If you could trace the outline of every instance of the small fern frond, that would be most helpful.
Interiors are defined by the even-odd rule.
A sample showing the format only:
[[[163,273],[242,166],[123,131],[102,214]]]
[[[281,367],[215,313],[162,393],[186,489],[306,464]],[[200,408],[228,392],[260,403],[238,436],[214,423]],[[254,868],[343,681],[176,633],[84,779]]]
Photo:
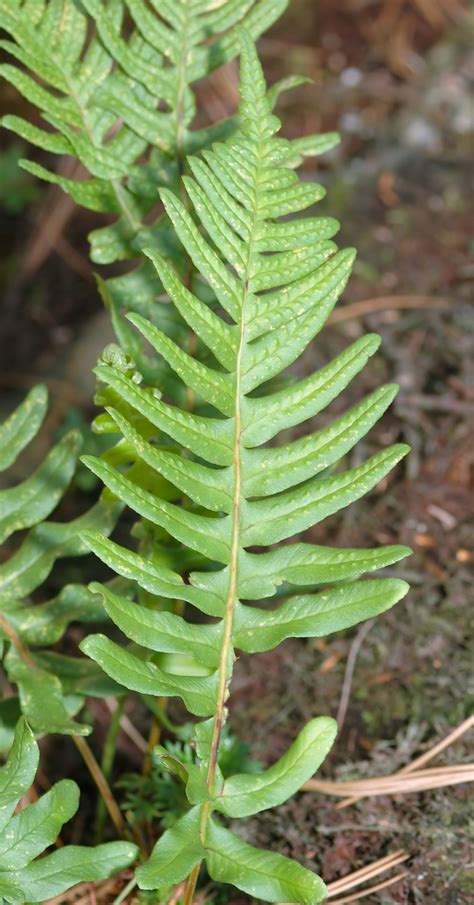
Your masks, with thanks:
[[[82,707],[85,696],[102,685],[104,694],[111,690],[110,684],[103,685],[97,673],[85,660],[49,654],[45,649],[59,640],[72,621],[93,623],[103,622],[104,612],[96,597],[84,586],[77,584],[66,585],[54,599],[32,604],[30,597],[44,583],[58,558],[84,556],[90,551],[80,536],[84,530],[95,530],[107,535],[112,531],[121,509],[120,504],[101,501],[82,515],[68,523],[45,520],[56,507],[66,491],[74,472],[81,442],[79,433],[70,432],[53,448],[31,477],[14,486],[0,490],[0,535],[2,543],[17,531],[29,529],[17,549],[5,551],[0,568],[0,647],[3,639],[10,643],[2,662],[9,679],[19,689],[18,707],[12,709],[12,699],[6,700],[10,727],[14,715],[22,710],[37,732],[89,733],[90,728],[79,724],[70,717]],[[47,391],[42,385],[32,389],[23,402],[0,427],[0,472],[14,465],[19,455],[37,434],[47,412]]]
[[[121,433],[149,476],[160,475],[177,491],[166,498],[153,492],[132,472],[88,456],[85,461],[115,496],[199,557],[202,567],[189,575],[164,568],[157,556],[143,558],[92,532],[84,538],[92,549],[119,574],[162,598],[184,600],[215,621],[195,624],[175,614],[136,604],[99,586],[109,616],[140,651],[126,649],[102,635],[89,637],[81,646],[112,678],[145,695],[179,695],[193,714],[210,719],[197,724],[195,736],[199,765],[188,769],[187,793],[192,809],[159,840],[149,861],[136,872],[140,888],[151,889],[182,881],[204,859],[211,877],[266,901],[319,902],[326,896],[323,881],[298,865],[272,853],[256,851],[217,822],[217,811],[229,817],[248,815],[283,802],[314,773],[331,746],[337,726],[327,718],[312,719],[283,758],[261,775],[236,775],[224,780],[217,763],[236,649],[249,652],[268,650],[290,637],[313,637],[351,626],[388,609],[407,593],[406,582],[384,578],[361,580],[361,575],[398,561],[410,551],[398,545],[375,550],[339,550],[298,543],[271,549],[267,547],[301,532],[358,499],[374,487],[408,451],[405,445],[394,446],[356,467],[330,475],[325,470],[342,458],[386,410],[396,390],[392,385],[377,391],[333,424],[302,439],[267,448],[261,445],[282,431],[312,418],[339,395],[379,346],[378,337],[364,337],[317,373],[275,391],[271,381],[293,363],[319,332],[346,284],[354,256],[353,250],[338,251],[332,241],[338,225],[328,218],[280,219],[310,207],[325,194],[319,185],[298,182],[290,163],[291,145],[277,135],[280,124],[272,112],[263,75],[252,41],[242,33],[240,129],[233,137],[188,161],[193,175],[183,180],[197,220],[174,193],[163,188],[161,197],[181,243],[209,288],[210,307],[187,288],[156,249],[148,252],[172,301],[212,355],[207,365],[194,359],[161,330],[139,315],[129,316],[132,323],[208,411],[199,415],[159,398],[108,360],[98,365],[97,375],[104,384],[110,426]],[[274,601],[273,609],[254,606],[252,600]],[[174,502],[184,493],[186,506]]]
[[[133,863],[137,854],[137,846],[123,842],[112,842],[92,848],[80,846],[64,846],[44,857],[40,857],[47,848],[55,843],[62,826],[75,815],[79,804],[79,788],[75,782],[65,779],[57,783],[43,796],[17,813],[16,808],[33,784],[39,760],[39,750],[33,734],[22,717],[17,724],[13,743],[6,764],[0,771],[0,897],[2,902],[19,904],[35,901],[45,901],[64,892],[77,883],[103,880]]]

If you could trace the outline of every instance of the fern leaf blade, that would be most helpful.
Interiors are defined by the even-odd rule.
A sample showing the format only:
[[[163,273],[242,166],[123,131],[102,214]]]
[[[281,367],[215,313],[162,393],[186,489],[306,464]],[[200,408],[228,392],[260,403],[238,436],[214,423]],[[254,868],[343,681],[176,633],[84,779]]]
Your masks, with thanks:
[[[243,541],[245,546],[273,543],[304,530],[338,511],[363,496],[378,483],[409,451],[409,447],[399,444],[373,457],[361,466],[330,478],[313,479],[300,487],[259,501],[247,503]]]
[[[256,600],[272,596],[283,583],[297,586],[320,585],[337,583],[354,579],[366,573],[376,571],[398,562],[412,553],[410,548],[399,545],[390,545],[385,547],[370,549],[332,548],[300,543],[294,543],[268,552],[256,554],[246,553],[242,560],[241,574],[238,591],[241,600]]]
[[[332,465],[355,446],[359,441],[381,417],[393,400],[398,390],[398,385],[388,385],[376,391],[328,427],[282,447],[250,450],[246,451],[247,469],[247,478],[245,488],[247,497],[255,495],[261,496],[278,492],[303,481]]]
[[[133,579],[145,590],[159,597],[185,600],[206,614],[212,616],[222,616],[222,606],[210,594],[202,593],[199,588],[190,586],[185,583],[179,574],[149,560],[145,561],[137,554],[94,532],[84,532],[83,537],[84,543],[107,565],[120,575],[128,579]]]
[[[62,439],[50,452],[34,474],[16,487],[6,489],[0,492],[0,541],[4,540],[14,532],[31,526],[47,517],[55,507],[71,479],[82,440],[77,433],[73,432]]]
[[[171,535],[189,547],[218,562],[227,563],[230,555],[230,547],[228,539],[229,531],[226,519],[217,519],[183,511],[181,507],[158,499],[151,493],[142,489],[102,461],[86,455],[81,461],[100,478],[117,498],[125,502],[146,519],[168,531]]]
[[[232,465],[232,430],[228,421],[192,415],[168,404],[162,403],[128,381],[118,372],[106,366],[97,366],[96,371],[97,376],[116,390],[120,396],[158,428],[196,455],[216,465]]]
[[[177,696],[182,698],[188,710],[197,716],[206,717],[211,715],[214,711],[217,686],[216,676],[195,677],[176,675],[165,672],[153,663],[140,659],[102,635],[91,635],[81,643],[81,650],[98,663],[105,672],[115,681],[131,690],[156,697],[164,696],[169,697]]]
[[[32,732],[25,719],[21,717],[16,728],[14,742],[5,765],[0,770],[0,830],[3,830],[21,799],[31,786],[34,780],[39,760],[39,750]]]
[[[337,725],[333,719],[321,717],[312,720],[304,727],[295,741],[281,759],[268,769],[261,773],[253,775],[245,774],[235,774],[226,781],[221,795],[217,803],[217,809],[229,817],[243,817],[252,815],[268,808],[277,806],[291,798],[316,771],[329,752],[334,742],[337,731]]]
[[[0,471],[3,471],[15,462],[16,458],[35,436],[45,417],[47,406],[47,392],[45,387],[40,385],[32,389],[26,398],[17,408],[8,419],[0,425]]]
[[[270,612],[248,607],[240,607],[236,615],[236,629],[234,639],[237,647],[249,653],[254,653],[274,648],[289,637],[321,637],[352,626],[364,620],[380,614],[401,600],[410,588],[405,581],[394,579],[378,579],[358,582],[352,585],[344,586],[312,596],[290,598],[275,611]]]
[[[169,829],[164,833],[156,844],[147,862],[137,869],[136,875],[139,888],[143,890],[154,889],[179,883],[187,877],[192,870],[203,858],[205,851],[200,840],[199,833],[202,814],[202,806],[192,808]]]
[[[297,384],[263,399],[247,398],[243,405],[243,439],[246,447],[257,446],[272,438],[279,432],[315,416],[340,394],[350,382],[363,368],[368,360],[377,350],[380,344],[380,337],[368,335],[357,341],[324,368]]]
[[[284,901],[306,905],[314,905],[325,900],[327,893],[326,887],[321,879],[295,862],[275,853],[256,849],[225,828],[211,820],[205,842],[206,854],[206,864],[211,878],[219,882],[230,883],[251,896],[273,903]]]
[[[142,646],[158,652],[169,653],[187,653],[191,650],[197,660],[207,667],[217,667],[219,662],[219,654],[222,630],[220,625],[195,625],[187,622],[180,616],[166,612],[154,611],[115,594],[102,585],[95,583],[91,587],[92,591],[101,594],[106,611],[112,620],[129,639]]]
[[[59,782],[48,792],[10,820],[8,831],[0,843],[0,876],[5,870],[14,872],[23,868],[34,858],[41,854],[47,846],[54,844],[63,825],[67,821],[76,813],[79,802],[79,790],[76,783],[66,779]]]
[[[229,416],[233,413],[234,396],[232,384],[232,378],[228,375],[222,374],[194,359],[163,333],[139,315],[129,315],[128,318],[140,331],[157,352],[163,356],[170,366],[188,387],[193,385],[201,396],[223,414]]]

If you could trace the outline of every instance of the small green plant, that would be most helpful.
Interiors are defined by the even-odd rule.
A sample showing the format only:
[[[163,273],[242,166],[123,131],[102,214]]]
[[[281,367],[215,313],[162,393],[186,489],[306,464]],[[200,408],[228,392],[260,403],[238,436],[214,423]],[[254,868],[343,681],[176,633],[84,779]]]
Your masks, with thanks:
[[[124,774],[117,783],[118,787],[124,790],[123,806],[132,823],[149,825],[156,822],[166,829],[171,827],[190,807],[183,782],[187,775],[187,768],[195,766],[197,759],[195,747],[188,742],[166,740],[163,746],[156,747],[151,756],[151,769],[144,774],[136,773]],[[250,748],[230,733],[228,727],[224,726],[222,731],[219,758],[219,766],[224,778],[236,772],[257,773],[262,769],[260,764],[249,759]],[[192,725],[188,727],[192,734]]]
[[[299,181],[295,173],[305,156],[318,154],[338,143],[333,134],[286,141],[273,110],[280,93],[302,81],[289,78],[268,90],[253,42],[285,9],[282,0],[0,0],[0,26],[11,36],[1,44],[18,62],[0,67],[4,77],[41,110],[46,129],[9,115],[2,124],[48,153],[74,156],[89,175],[69,180],[34,162],[23,163],[28,172],[58,184],[80,204],[116,219],[91,234],[91,258],[97,264],[133,260],[126,275],[97,281],[120,343],[106,348],[96,369],[99,386],[96,401],[104,409],[93,426],[114,443],[100,455],[81,458],[105,486],[97,505],[71,523],[47,521],[71,481],[79,449],[77,433],[66,435],[29,480],[0,492],[2,539],[21,529],[29,533],[0,566],[2,654],[13,697],[0,704],[3,740],[16,736],[5,771],[33,754],[9,816],[33,779],[38,750],[24,716],[35,732],[73,734],[101,792],[95,830],[102,839],[105,804],[119,833],[130,834],[109,788],[122,705],[135,692],[171,737],[159,746],[152,731],[143,772],[117,778],[126,816],[141,845],[140,854],[127,842],[91,849],[67,847],[29,864],[49,844],[78,805],[76,787],[63,780],[41,800],[46,814],[53,798],[60,803],[38,848],[29,847],[14,894],[0,862],[0,897],[9,902],[32,900],[26,877],[36,876],[34,895],[45,899],[80,881],[99,879],[136,861],[135,881],[144,896],[163,903],[178,884],[184,884],[184,905],[192,904],[201,872],[263,901],[315,904],[327,896],[323,879],[282,855],[253,848],[227,825],[285,802],[312,776],[329,752],[338,729],[333,719],[312,718],[280,760],[263,770],[227,728],[235,657],[271,650],[289,638],[321,637],[386,611],[406,594],[407,583],[393,578],[364,578],[410,553],[404,546],[344,550],[305,543],[299,535],[373,489],[408,451],[405,445],[392,446],[355,468],[339,471],[335,467],[386,411],[398,388],[384,385],[327,427],[293,440],[285,433],[313,418],[339,396],[379,347],[378,336],[364,336],[318,372],[299,380],[288,371],[321,330],[349,279],[355,251],[336,247],[337,222],[328,216],[299,216],[325,195],[320,185]],[[216,125],[195,129],[194,83],[240,53],[240,112]],[[6,469],[36,435],[46,410],[46,392],[39,386],[0,429],[0,464]],[[109,582],[65,586],[52,600],[35,602],[56,560],[92,551],[112,571]],[[77,720],[88,695],[118,698],[99,768],[82,737],[92,730],[91,720]],[[72,621],[82,623],[84,659],[52,650]],[[180,697],[192,719],[178,728],[166,717],[164,698]],[[131,534],[109,539],[126,504],[138,517]],[[36,805],[11,818],[15,828],[26,822]],[[45,885],[59,863],[60,884]],[[102,634],[91,633],[98,622],[106,626]]]

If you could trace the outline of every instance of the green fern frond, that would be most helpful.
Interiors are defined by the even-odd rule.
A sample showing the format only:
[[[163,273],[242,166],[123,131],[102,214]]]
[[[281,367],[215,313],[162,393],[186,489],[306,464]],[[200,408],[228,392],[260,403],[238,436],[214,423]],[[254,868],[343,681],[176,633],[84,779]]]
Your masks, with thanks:
[[[30,596],[42,586],[58,558],[84,556],[90,551],[80,536],[84,530],[95,530],[107,535],[112,531],[121,509],[120,504],[101,501],[79,517],[69,522],[55,522],[46,520],[62,498],[72,478],[81,444],[80,434],[71,431],[53,448],[31,477],[14,486],[0,490],[0,537],[2,542],[19,530],[30,529],[18,547],[4,556],[0,565],[0,638],[10,642],[3,661],[9,680],[18,686],[19,705],[37,732],[89,733],[90,728],[79,724],[70,717],[81,708],[85,696],[99,685],[103,686],[102,693],[109,693],[112,687],[108,681],[104,687],[95,668],[91,671],[87,661],[68,658],[47,664],[39,662],[40,652],[60,639],[72,621],[94,624],[105,620],[103,607],[97,604],[97,597],[82,585],[66,585],[55,599],[33,604]],[[25,448],[37,435],[47,411],[47,391],[42,385],[32,389],[23,402],[0,427],[0,472],[11,467]]]
[[[190,891],[200,862],[205,860],[210,876],[266,901],[320,902],[326,894],[321,879],[280,855],[257,851],[222,826],[214,816],[218,811],[230,817],[248,815],[283,802],[316,770],[330,748],[337,730],[333,719],[312,719],[280,761],[259,775],[234,775],[224,781],[217,762],[236,650],[266,651],[288,638],[326,635],[387,610],[407,593],[405,581],[360,576],[398,561],[410,551],[398,545],[375,550],[338,550],[299,543],[267,549],[335,513],[372,489],[408,451],[406,445],[393,446],[357,467],[329,475],[325,470],[344,456],[386,410],[396,390],[391,386],[380,389],[326,429],[272,448],[261,445],[284,430],[312,418],[339,395],[379,346],[378,336],[364,337],[315,374],[274,391],[270,382],[293,363],[319,332],[346,284],[354,256],[353,250],[337,251],[331,240],[338,226],[329,218],[280,219],[310,207],[324,195],[320,186],[298,182],[290,163],[291,145],[277,136],[280,123],[272,112],[261,68],[250,38],[242,34],[240,131],[189,163],[193,176],[183,179],[195,216],[172,191],[161,190],[162,201],[184,248],[206,282],[212,299],[209,307],[184,285],[167,261],[154,250],[148,251],[173,302],[212,355],[207,365],[195,360],[167,335],[140,315],[129,316],[132,323],[209,411],[207,415],[189,412],[158,397],[108,360],[97,367],[110,419],[151,475],[156,472],[185,496],[186,506],[147,490],[127,469],[88,456],[85,462],[117,498],[200,557],[203,567],[189,575],[165,568],[157,557],[141,557],[90,531],[83,539],[114,571],[164,599],[182,599],[215,621],[190,623],[180,615],[136,604],[97,585],[110,618],[139,649],[130,650],[101,635],[89,637],[81,646],[111,677],[143,695],[179,695],[193,715],[209,718],[197,724],[195,736],[199,764],[188,769],[187,793],[192,809],[159,840],[148,862],[136,872],[140,888],[153,889],[182,881],[190,873]],[[265,599],[276,605],[263,609],[250,602]]]
[[[25,720],[21,718],[16,727],[14,741],[5,766],[0,771],[0,901],[7,903],[43,902],[66,891],[76,883],[103,880],[133,863],[137,854],[136,845],[123,842],[114,842],[91,848],[80,846],[64,846],[44,857],[40,857],[47,848],[55,843],[62,826],[75,815],[79,802],[79,789],[75,782],[67,779],[59,781],[42,797],[15,814],[17,806],[34,782],[39,759],[39,750],[33,734]]]
[[[22,67],[7,63],[0,66],[0,74],[39,109],[49,129],[40,128],[17,116],[4,116],[2,124],[36,146],[53,153],[76,157],[90,174],[87,180],[66,179],[36,164],[25,163],[27,170],[48,181],[57,183],[80,204],[91,209],[120,215],[119,224],[93,236],[94,260],[105,262],[136,253],[142,244],[143,216],[156,201],[156,176],[165,185],[168,173],[175,177],[173,158],[208,145],[211,141],[229,134],[236,127],[233,121],[191,132],[191,125],[195,115],[195,100],[191,85],[239,53],[236,26],[242,23],[255,38],[283,13],[288,0],[226,0],[219,4],[189,0],[148,4],[143,0],[83,0],[82,5],[72,0],[0,0],[0,26],[12,37],[0,44]],[[152,149],[148,164],[135,171],[135,162]],[[152,177],[152,191],[147,185],[150,173]]]
[[[76,157],[85,173],[66,177],[36,162],[22,161],[22,166],[36,177],[58,185],[80,205],[115,218],[112,224],[96,229],[90,235],[92,261],[101,265],[135,257],[148,244],[174,263],[182,275],[190,267],[187,258],[163,216],[155,213],[160,186],[179,192],[179,180],[186,155],[201,151],[232,134],[239,122],[235,116],[203,128],[193,128],[196,106],[193,85],[239,53],[238,28],[242,24],[255,39],[285,11],[288,0],[181,0],[149,3],[141,0],[0,0],[0,25],[11,37],[0,44],[16,62],[0,65],[0,74],[39,109],[47,128],[13,115],[3,117],[2,124],[30,143],[53,154]],[[109,281],[103,292],[119,340],[136,359],[142,371],[154,382],[166,380],[172,398],[181,403],[182,387],[155,358],[151,361],[122,317],[129,311],[144,314],[173,337],[183,333],[184,322],[176,308],[173,318],[159,299],[164,290],[156,272],[149,264]],[[339,142],[336,134],[314,136],[288,143],[288,165],[297,166],[304,156],[322,153]],[[305,80],[290,78],[273,87],[269,99],[273,106],[281,93]],[[199,342],[198,357],[207,352]]]

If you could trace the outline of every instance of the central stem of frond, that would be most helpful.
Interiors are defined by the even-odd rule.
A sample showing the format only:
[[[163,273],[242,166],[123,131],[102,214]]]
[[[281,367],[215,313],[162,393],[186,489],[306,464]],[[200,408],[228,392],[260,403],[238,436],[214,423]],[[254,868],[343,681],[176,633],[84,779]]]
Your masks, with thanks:
[[[254,250],[254,234],[257,221],[257,196],[249,240],[247,260],[247,271],[242,298],[239,347],[236,361],[234,454],[233,458],[234,476],[234,491],[231,554],[229,566],[229,579],[224,618],[224,628],[219,675],[218,693],[207,777],[207,789],[212,793],[218,762],[220,741],[225,718],[225,705],[232,675],[233,661],[232,636],[235,607],[238,589],[238,573],[240,554],[240,541],[241,527],[240,523],[242,492],[241,459],[241,409],[242,359],[246,343],[245,332],[245,316],[249,293],[250,273]],[[258,182],[259,172],[256,176],[256,197],[258,193]]]
[[[233,501],[231,551],[229,566],[229,578],[224,617],[224,626],[219,673],[218,692],[206,782],[211,798],[213,793],[216,773],[218,765],[221,736],[226,717],[225,707],[233,669],[233,647],[232,638],[235,608],[238,594],[238,576],[241,542],[242,466],[241,459],[242,360],[246,344],[246,327],[245,318],[250,289],[250,276],[254,250],[255,231],[257,223],[258,202],[259,164],[255,176],[255,203],[248,247],[246,275],[243,287],[240,321],[240,337],[236,363],[235,402],[234,416],[235,424],[233,465],[234,471],[234,497]],[[184,905],[191,905],[193,898],[199,872],[199,865],[188,878],[184,899]],[[212,802],[208,801],[204,804],[201,823],[201,837],[204,843]]]

